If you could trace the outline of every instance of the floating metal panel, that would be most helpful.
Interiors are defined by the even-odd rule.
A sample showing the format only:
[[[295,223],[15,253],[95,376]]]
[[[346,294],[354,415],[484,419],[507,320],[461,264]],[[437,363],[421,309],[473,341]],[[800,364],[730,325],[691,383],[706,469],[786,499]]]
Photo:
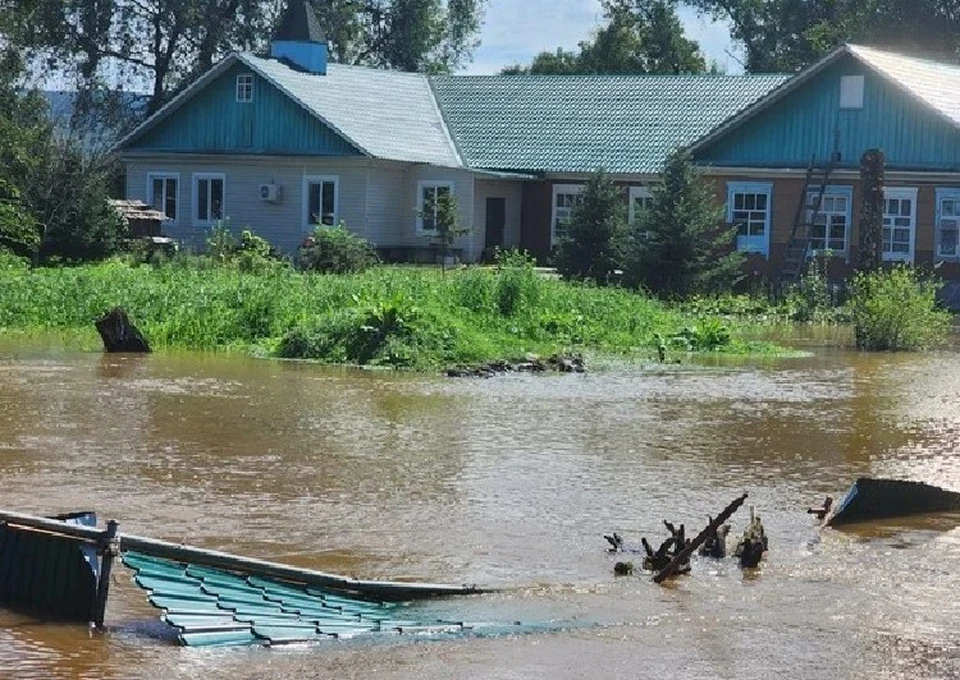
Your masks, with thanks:
[[[0,524],[0,604],[49,618],[68,621],[87,622],[92,620],[97,588],[95,565],[88,562],[81,545],[71,538],[23,530]]]

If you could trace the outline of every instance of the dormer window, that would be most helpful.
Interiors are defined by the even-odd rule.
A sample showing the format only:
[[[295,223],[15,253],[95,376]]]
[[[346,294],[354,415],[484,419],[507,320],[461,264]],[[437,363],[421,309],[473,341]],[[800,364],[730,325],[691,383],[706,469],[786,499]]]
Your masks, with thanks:
[[[253,101],[253,74],[242,74],[237,76],[236,83],[236,101],[239,103],[249,103]]]

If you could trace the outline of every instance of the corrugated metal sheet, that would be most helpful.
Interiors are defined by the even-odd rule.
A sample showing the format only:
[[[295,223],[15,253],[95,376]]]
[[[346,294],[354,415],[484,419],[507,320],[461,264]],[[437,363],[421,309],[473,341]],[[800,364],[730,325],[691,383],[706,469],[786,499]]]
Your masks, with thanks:
[[[254,73],[250,67],[238,62],[164,119],[135,139],[127,148],[140,151],[173,151],[199,153],[258,153],[328,155],[361,155],[359,151],[340,135],[325,126],[306,110],[259,75],[255,75],[253,101],[249,103],[236,102],[236,75]]]
[[[123,562],[136,571],[135,582],[149,593],[149,601],[163,612],[161,619],[176,629],[179,643],[189,646],[227,646],[321,642],[344,638],[364,637],[374,639],[407,635],[439,637],[473,635],[486,636],[561,629],[558,624],[472,624],[459,621],[433,619],[417,606],[364,600],[328,590],[246,574],[195,566],[127,551],[123,553]]]
[[[452,76],[431,78],[431,83],[449,127],[468,167],[508,170],[560,172],[591,172],[599,168],[616,173],[658,173],[666,156],[678,146],[691,143],[786,81],[790,76],[703,76]]]
[[[884,62],[885,71],[879,72],[879,62],[864,63],[856,52],[839,60],[740,126],[695,154],[700,163],[730,166],[782,167],[805,167],[814,156],[824,163],[833,151],[836,137],[843,166],[858,167],[862,152],[872,148],[883,148],[889,169],[950,171],[960,169],[960,130],[946,118],[948,106],[942,110],[936,107],[932,92],[937,69],[916,73],[923,88],[911,83],[911,66],[918,60],[890,59],[901,68],[894,69]],[[840,76],[861,75],[865,76],[864,107],[859,110],[840,110]],[[952,98],[960,85],[960,68],[945,69],[955,73],[953,77],[942,80],[941,86]]]
[[[96,569],[97,558],[95,553],[80,546],[74,539],[42,533],[14,529],[0,524],[0,604],[49,618],[66,621],[87,622],[92,621],[97,585]]]

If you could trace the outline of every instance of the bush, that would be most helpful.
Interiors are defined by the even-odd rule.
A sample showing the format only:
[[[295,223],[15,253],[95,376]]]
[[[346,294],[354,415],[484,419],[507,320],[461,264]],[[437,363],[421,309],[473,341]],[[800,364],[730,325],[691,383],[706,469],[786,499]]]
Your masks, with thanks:
[[[535,309],[540,298],[540,288],[542,280],[535,270],[535,259],[525,251],[508,250],[497,252],[498,275],[496,284],[495,297],[499,313],[503,316],[513,316],[523,311]]]
[[[850,303],[858,349],[877,351],[912,351],[930,348],[944,341],[950,328],[951,316],[948,312],[937,308],[936,297],[940,283],[909,266],[897,265],[891,269],[872,272],[858,272],[852,280],[853,295]]]
[[[788,306],[792,308],[792,319],[799,322],[820,322],[829,318],[832,314],[835,307],[828,277],[828,266],[831,256],[830,252],[819,252],[810,261],[806,271],[801,277],[798,283],[792,286],[787,293],[786,299]]]
[[[342,224],[335,228],[319,227],[304,241],[299,250],[297,260],[298,269],[304,271],[339,274],[361,272],[379,263],[379,258],[374,247],[369,241],[353,234]]]
[[[615,271],[622,266],[626,232],[626,220],[623,193],[605,173],[598,171],[588,181],[570,217],[566,235],[557,248],[554,259],[558,272],[566,279],[589,279],[601,284],[609,283]]]

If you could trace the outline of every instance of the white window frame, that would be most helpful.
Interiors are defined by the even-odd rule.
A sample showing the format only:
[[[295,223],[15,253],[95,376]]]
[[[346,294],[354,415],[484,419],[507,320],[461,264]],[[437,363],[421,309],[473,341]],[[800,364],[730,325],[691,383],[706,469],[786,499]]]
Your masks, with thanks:
[[[174,211],[174,216],[168,218],[172,224],[177,224],[181,213],[180,192],[181,183],[180,180],[180,173],[174,172],[166,172],[159,171],[155,172],[148,172],[147,177],[146,190],[145,194],[147,203],[152,207],[154,203],[153,182],[158,179],[166,181],[172,179],[176,182],[176,187],[174,199],[175,204]],[[166,199],[163,203],[162,212],[166,213]]]
[[[823,250],[819,249],[812,249],[812,254],[829,251],[832,256],[841,256],[849,259],[852,221],[853,187],[844,185],[828,185],[825,189],[816,213],[818,217],[824,215],[824,206],[827,198],[845,197],[847,208],[845,218],[844,250],[829,248],[830,234],[830,224],[825,225],[824,241],[827,248]],[[820,191],[819,186],[808,188],[805,199],[808,206]],[[806,209],[804,219],[807,224],[812,222],[810,212]]]
[[[636,200],[650,201],[653,197],[653,192],[651,187],[647,185],[630,185],[628,193],[628,224],[633,225],[638,217],[636,209]]]
[[[226,206],[226,177],[225,173],[207,172],[193,173],[192,178],[192,189],[191,218],[194,226],[204,227],[208,227],[213,225],[227,217]],[[221,180],[222,184],[221,217],[214,219],[202,219],[198,216],[199,202],[199,182],[202,180],[217,180]],[[210,212],[210,197],[208,194],[208,217]]]
[[[909,218],[910,218],[909,249],[907,253],[896,253],[883,249],[883,261],[895,261],[912,263],[915,259],[915,249],[917,225],[917,201],[918,189],[906,187],[884,187],[884,201],[883,220],[887,221],[887,200],[909,200],[911,208]],[[885,223],[884,230],[904,227],[891,224],[889,228]],[[884,235],[882,245],[886,246],[887,240]],[[905,217],[900,215],[889,217]],[[893,235],[891,230],[891,245]]]
[[[254,77],[252,73],[244,73],[236,76],[236,103],[249,103],[253,102],[254,94]]]
[[[865,86],[865,75],[847,75],[840,78],[839,108],[842,110],[861,110],[864,108]]]
[[[570,195],[579,196],[584,191],[584,184],[554,184],[552,188],[550,235],[550,241],[551,247],[557,243],[558,239],[556,227],[559,219],[569,219],[572,212],[572,207],[557,208],[557,197],[560,195]],[[561,210],[567,213],[566,215],[561,215]]]
[[[934,262],[953,261],[960,260],[960,208],[960,188],[937,188],[935,192],[935,218],[934,241]],[[957,201],[957,207],[955,210],[959,215],[950,216],[951,219],[956,219],[958,223],[958,241],[954,254],[943,254],[941,250],[942,210],[942,202],[945,200]]]
[[[333,228],[339,225],[339,192],[340,176],[336,175],[304,175],[302,181],[302,223],[305,231],[309,233],[318,227],[328,227]],[[322,184],[331,182],[334,186],[333,225],[327,225],[322,223],[322,215],[320,223],[311,223],[309,187],[313,184]],[[322,208],[322,187],[321,189],[321,210]]]
[[[727,182],[727,222],[732,225],[740,224],[734,217],[736,194],[745,194],[766,195],[764,234],[762,238],[749,236],[743,237],[737,234],[736,238],[738,251],[754,253],[769,257],[770,244],[773,225],[773,182]]]
[[[447,188],[451,197],[455,197],[455,184],[453,181],[441,180],[420,180],[417,184],[417,200],[416,233],[419,235],[432,235],[436,233],[435,229],[428,230],[424,228],[424,223],[422,215],[424,208],[424,190],[430,188],[434,189]]]

